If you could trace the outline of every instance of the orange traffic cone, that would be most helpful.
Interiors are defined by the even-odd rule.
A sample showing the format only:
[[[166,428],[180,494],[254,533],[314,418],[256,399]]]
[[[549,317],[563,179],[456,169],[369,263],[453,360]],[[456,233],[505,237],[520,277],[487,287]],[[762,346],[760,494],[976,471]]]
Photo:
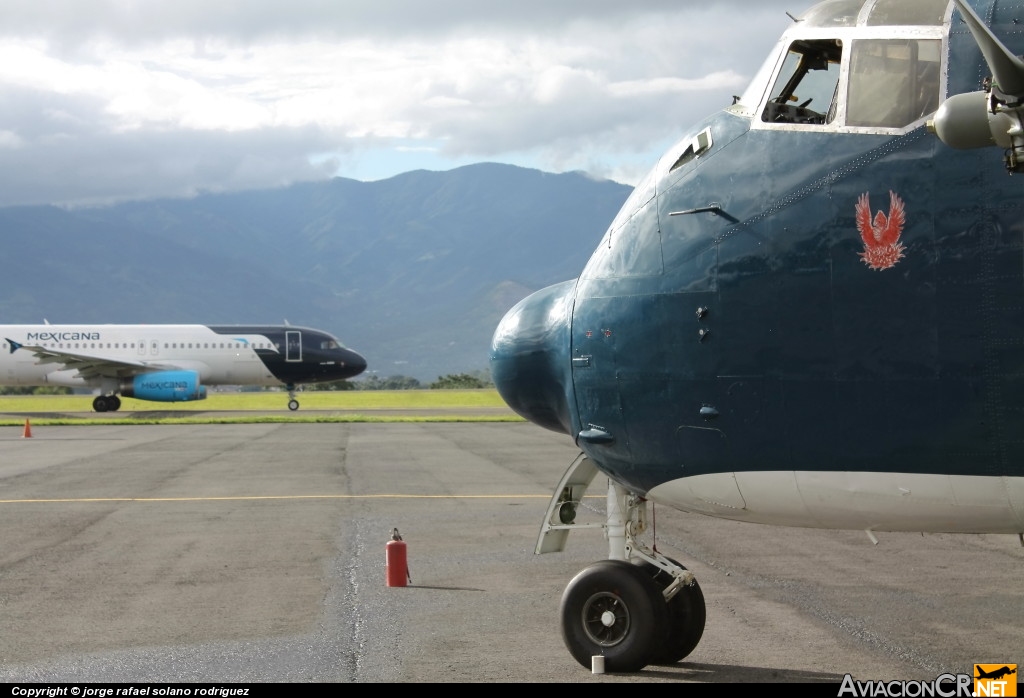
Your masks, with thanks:
[[[26,419],[23,434],[23,438],[32,438],[30,423],[28,419]]]

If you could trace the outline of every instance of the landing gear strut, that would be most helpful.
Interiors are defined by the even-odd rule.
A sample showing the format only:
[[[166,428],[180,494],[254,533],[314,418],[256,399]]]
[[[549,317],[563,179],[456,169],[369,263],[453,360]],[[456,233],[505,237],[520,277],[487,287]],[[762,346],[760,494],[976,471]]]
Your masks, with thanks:
[[[690,654],[699,643],[704,629],[706,617],[706,604],[700,587],[695,578],[691,584],[680,587],[675,595],[668,601],[667,634],[664,644],[656,648],[650,663],[658,665],[667,665],[677,663]],[[639,565],[655,582],[663,592],[674,580],[671,574],[644,561],[640,561]],[[683,570],[687,569],[670,558],[665,558],[671,563]]]
[[[295,396],[296,385],[292,384],[288,384],[287,387],[289,397],[288,408],[289,410],[294,411],[298,410],[299,404]]]
[[[597,467],[582,453],[564,475],[550,503],[536,548],[537,554],[563,550],[569,530],[577,528],[602,528],[609,543],[609,559],[594,563],[576,575],[566,588],[561,599],[560,612],[563,639],[571,655],[582,665],[589,668],[595,655],[604,655],[606,671],[635,672],[650,664],[673,664],[688,656],[698,645],[705,627],[706,609],[703,594],[692,573],[677,562],[638,542],[636,537],[645,532],[647,501],[608,479],[606,523],[600,524],[576,523],[575,518],[586,489],[598,472]]]

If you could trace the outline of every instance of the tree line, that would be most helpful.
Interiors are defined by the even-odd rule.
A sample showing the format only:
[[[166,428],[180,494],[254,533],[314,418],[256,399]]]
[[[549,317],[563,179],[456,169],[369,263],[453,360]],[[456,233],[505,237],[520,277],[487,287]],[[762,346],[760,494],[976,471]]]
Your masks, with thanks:
[[[373,374],[362,376],[356,380],[347,380],[316,384],[304,386],[304,390],[405,390],[428,389],[480,389],[494,387],[489,374],[481,371],[473,373],[451,374],[439,376],[437,380],[425,385],[418,379],[402,375],[383,377]]]

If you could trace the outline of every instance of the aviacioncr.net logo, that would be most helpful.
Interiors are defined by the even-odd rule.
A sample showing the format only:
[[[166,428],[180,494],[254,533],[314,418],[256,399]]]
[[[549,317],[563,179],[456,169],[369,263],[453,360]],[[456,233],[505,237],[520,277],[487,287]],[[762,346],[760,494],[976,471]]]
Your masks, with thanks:
[[[839,697],[850,696],[856,698],[972,698],[972,677],[967,674],[942,674],[932,681],[855,681],[850,674],[845,674],[838,695]]]
[[[1001,698],[1017,696],[1017,664],[974,664],[974,688],[973,695],[980,698],[997,697]]]

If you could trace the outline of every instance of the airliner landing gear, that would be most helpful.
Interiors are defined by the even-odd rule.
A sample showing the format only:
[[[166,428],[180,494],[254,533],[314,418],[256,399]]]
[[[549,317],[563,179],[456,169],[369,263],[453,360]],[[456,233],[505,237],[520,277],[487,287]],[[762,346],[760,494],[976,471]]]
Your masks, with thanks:
[[[583,453],[565,473],[552,499],[536,548],[537,554],[563,550],[569,530],[576,528],[603,528],[609,543],[609,559],[592,564],[574,577],[563,593],[560,609],[563,639],[571,655],[583,666],[590,668],[593,656],[604,655],[606,671],[635,672],[650,664],[670,664],[682,660],[694,650],[702,637],[706,618],[706,608],[703,594],[692,573],[677,562],[638,542],[635,538],[645,532],[647,500],[608,480],[606,524],[576,523],[576,515],[586,490],[599,470]]]
[[[121,403],[120,398],[116,395],[107,395],[109,396],[100,395],[95,398],[93,402],[93,407],[94,411],[99,412],[115,411],[119,410]]]
[[[287,388],[289,396],[288,409],[292,411],[296,411],[299,407],[299,403],[295,396],[295,384],[288,384]]]

